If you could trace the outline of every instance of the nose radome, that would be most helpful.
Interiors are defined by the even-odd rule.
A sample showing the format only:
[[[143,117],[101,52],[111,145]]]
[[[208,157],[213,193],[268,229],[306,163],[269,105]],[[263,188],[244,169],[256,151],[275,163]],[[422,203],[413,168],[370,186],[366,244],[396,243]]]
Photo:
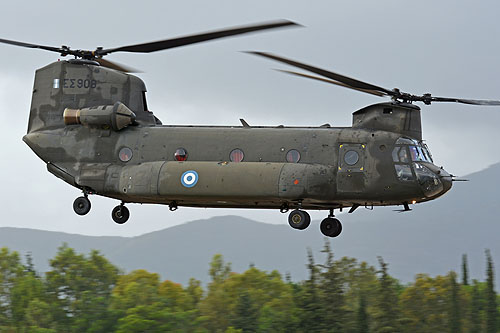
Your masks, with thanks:
[[[440,169],[438,175],[443,184],[443,193],[445,193],[451,189],[453,181],[451,175],[443,169]]]
[[[441,194],[443,194],[450,190],[452,186],[453,181],[452,178],[453,178],[451,174],[450,174],[442,168],[440,168],[436,166],[435,165],[433,169],[432,167],[432,171],[435,172],[440,179],[443,185],[443,190]]]
[[[438,176],[443,185],[443,190],[440,195],[444,194],[445,193],[451,189],[453,181],[453,176],[451,175],[445,170],[444,169],[434,165],[426,165],[428,168]]]

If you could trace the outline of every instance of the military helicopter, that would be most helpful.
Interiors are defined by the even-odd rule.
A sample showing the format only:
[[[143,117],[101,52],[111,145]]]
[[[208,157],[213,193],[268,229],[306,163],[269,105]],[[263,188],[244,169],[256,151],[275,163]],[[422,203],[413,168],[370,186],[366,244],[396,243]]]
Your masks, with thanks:
[[[165,204],[172,212],[182,206],[193,207],[279,209],[282,214],[289,211],[288,222],[293,229],[304,230],[312,221],[306,210],[326,210],[330,213],[320,224],[320,230],[325,236],[336,237],[342,232],[342,224],[334,215],[334,210],[348,209],[351,214],[359,207],[402,205],[405,212],[411,210],[410,205],[435,199],[447,192],[456,179],[442,168],[435,165],[429,149],[422,139],[420,108],[411,103],[453,102],[477,105],[500,105],[500,101],[491,101],[436,97],[426,94],[420,96],[384,88],[264,52],[250,53],[303,69],[320,76],[288,71],[289,73],[342,86],[381,97],[391,97],[391,101],[368,106],[353,113],[352,127],[332,127],[328,124],[317,127],[251,126],[241,118],[242,126],[166,126],[147,108],[145,84],[126,67],[103,59],[106,55],[116,52],[152,52],[249,32],[296,25],[288,20],[234,28],[154,42],[106,49],[100,47],[93,51],[73,50],[66,46],[53,47],[1,39],[2,43],[51,51],[64,55],[73,55],[74,59],[54,62],[36,71],[27,133],[22,139],[46,164],[49,172],[83,192],[74,202],[73,208],[77,215],[86,215],[91,209],[89,195],[95,194],[120,200],[120,204],[111,211],[112,219],[120,225],[128,221],[130,213],[125,203]]]

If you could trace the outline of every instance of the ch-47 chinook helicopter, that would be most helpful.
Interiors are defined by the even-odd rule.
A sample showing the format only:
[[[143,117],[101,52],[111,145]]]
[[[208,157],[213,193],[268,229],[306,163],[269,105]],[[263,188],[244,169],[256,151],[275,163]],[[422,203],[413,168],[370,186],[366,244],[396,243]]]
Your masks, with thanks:
[[[402,205],[407,212],[412,204],[435,199],[450,190],[454,177],[434,164],[429,150],[422,140],[420,109],[411,102],[453,102],[483,105],[500,105],[500,101],[490,101],[435,97],[428,94],[418,96],[383,88],[331,72],[266,53],[252,52],[317,74],[321,77],[293,72],[289,73],[328,82],[375,95],[392,97],[392,101],[368,106],[353,113],[353,127],[332,127],[327,124],[317,127],[254,127],[241,120],[243,126],[165,126],[148,109],[145,96],[146,89],[142,80],[128,73],[127,68],[103,59],[105,55],[116,52],[150,52],[253,31],[295,25],[286,21],[230,29],[155,42],[107,49],[99,48],[93,51],[73,50],[65,46],[59,48],[0,39],[2,43],[57,52],[64,56],[73,55],[75,59],[55,62],[36,71],[27,135],[22,138],[47,165],[48,171],[84,193],[74,201],[73,208],[78,215],[86,215],[91,209],[88,195],[95,194],[121,200],[120,204],[111,211],[115,223],[124,224],[130,216],[125,203],[165,204],[175,211],[179,206],[272,209],[279,209],[283,214],[292,208],[287,221],[294,229],[306,229],[310,223],[310,216],[305,210],[327,210],[330,214],[320,223],[320,230],[326,236],[337,237],[343,226],[334,216],[334,210],[349,208],[350,214],[359,207]]]

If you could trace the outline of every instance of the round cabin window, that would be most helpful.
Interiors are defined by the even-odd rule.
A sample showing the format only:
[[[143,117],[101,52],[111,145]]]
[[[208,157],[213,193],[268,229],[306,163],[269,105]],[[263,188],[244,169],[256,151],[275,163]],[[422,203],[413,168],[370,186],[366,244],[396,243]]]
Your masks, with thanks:
[[[344,160],[347,165],[355,165],[359,160],[359,153],[353,150],[349,150],[351,151],[347,151],[344,156]]]
[[[187,151],[183,148],[179,148],[175,150],[174,156],[176,161],[186,161],[188,156]]]
[[[126,162],[130,161],[133,155],[133,153],[131,149],[127,147],[124,147],[120,149],[119,153],[119,157],[120,161],[125,162]]]
[[[231,151],[230,156],[230,161],[233,162],[239,162],[243,161],[244,157],[244,154],[242,150],[240,149],[235,149]]]
[[[287,153],[286,158],[287,162],[292,163],[298,163],[300,159],[300,152],[294,149],[287,151]]]

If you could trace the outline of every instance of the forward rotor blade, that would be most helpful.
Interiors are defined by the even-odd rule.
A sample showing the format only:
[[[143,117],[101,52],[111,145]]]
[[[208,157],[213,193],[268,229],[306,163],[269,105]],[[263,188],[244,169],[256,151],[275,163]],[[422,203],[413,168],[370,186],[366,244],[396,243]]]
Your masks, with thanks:
[[[350,87],[365,90],[378,91],[390,96],[394,95],[393,91],[374,85],[345,76],[319,68],[302,63],[292,60],[284,58],[268,53],[262,52],[250,51],[246,53],[248,53],[261,56],[294,66],[317,74],[342,83]]]
[[[9,40],[5,39],[0,39],[1,44],[2,43],[29,48],[34,48],[46,50],[60,53],[61,52],[63,51],[62,48],[56,47],[47,46],[22,42]]]
[[[476,105],[495,106],[500,106],[500,101],[498,100],[482,100],[466,99],[456,98],[436,97],[431,97],[431,102],[453,102],[472,105]]]
[[[289,74],[307,78],[316,80],[328,83],[333,84],[351,89],[358,91],[363,92],[377,96],[381,97],[386,96],[388,94],[378,91],[371,90],[356,88],[338,81],[323,78],[298,72],[290,71],[286,70],[276,69],[278,71]]]
[[[158,51],[202,42],[215,39],[228,37],[241,34],[249,33],[257,31],[284,27],[289,26],[299,26],[297,23],[286,20],[280,20],[262,24],[236,27],[210,32],[163,40],[159,41],[107,49],[97,50],[96,53],[101,56],[114,52],[133,52],[146,53]]]
[[[126,73],[140,73],[140,71],[130,67],[114,62],[109,61],[102,58],[98,58],[94,60],[97,61],[101,66],[117,70]]]

